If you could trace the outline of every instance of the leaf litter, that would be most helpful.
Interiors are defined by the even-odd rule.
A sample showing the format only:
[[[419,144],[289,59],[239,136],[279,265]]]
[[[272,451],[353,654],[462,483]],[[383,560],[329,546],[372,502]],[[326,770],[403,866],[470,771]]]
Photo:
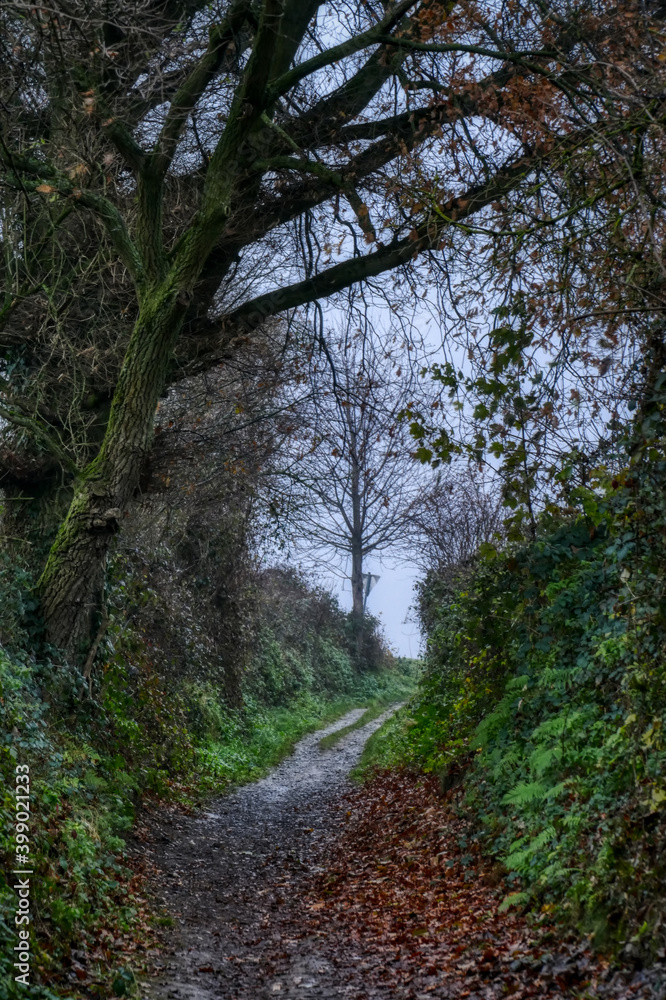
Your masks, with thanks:
[[[407,998],[431,997],[480,999],[511,996],[518,1000],[533,997],[661,997],[661,968],[646,971],[614,969],[577,937],[565,938],[556,928],[504,909],[503,902],[513,893],[500,866],[484,856],[465,811],[451,798],[441,799],[436,781],[405,772],[380,774],[362,788],[350,792],[339,808],[345,812],[345,828],[328,851],[328,870],[314,881],[306,895],[311,928],[330,943],[340,969],[353,962],[363,973],[366,989]]]
[[[512,909],[502,912],[502,903],[513,890],[500,866],[483,855],[457,791],[443,799],[434,780],[403,771],[380,774],[358,789],[346,777],[379,720],[346,736],[335,750],[320,751],[315,734],[301,742],[294,755],[267,778],[218,801],[210,812],[194,816],[154,817],[151,843],[144,845],[149,861],[161,873],[153,882],[153,899],[174,918],[175,929],[162,931],[161,954],[140,989],[149,1000],[259,1000],[269,997],[363,1000],[389,996],[395,1000],[529,998],[633,998],[655,1000],[666,995],[661,965],[648,970],[617,969],[591,951],[587,943]]]

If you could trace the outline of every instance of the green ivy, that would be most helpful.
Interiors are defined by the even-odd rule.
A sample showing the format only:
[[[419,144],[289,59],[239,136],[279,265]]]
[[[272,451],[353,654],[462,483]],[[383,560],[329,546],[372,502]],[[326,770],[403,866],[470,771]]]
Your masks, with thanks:
[[[413,762],[429,772],[467,767],[467,803],[486,833],[488,850],[496,853],[520,887],[520,902],[569,919],[594,932],[599,942],[616,941],[628,952],[665,947],[666,931],[659,916],[666,902],[666,747],[663,740],[666,717],[666,504],[653,463],[585,495],[584,513],[568,521],[544,518],[537,540],[498,551],[487,545],[473,565],[446,579],[432,575],[422,586],[419,604],[428,639],[425,675],[409,711],[389,726],[379,758]]]

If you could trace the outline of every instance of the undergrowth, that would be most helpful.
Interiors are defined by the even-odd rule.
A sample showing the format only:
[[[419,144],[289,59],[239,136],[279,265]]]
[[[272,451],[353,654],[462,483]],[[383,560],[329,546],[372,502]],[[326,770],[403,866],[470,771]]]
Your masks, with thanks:
[[[299,580],[300,618],[288,604],[282,621],[276,594],[246,672],[243,705],[230,708],[221,677],[204,670],[192,654],[197,668],[177,674],[145,625],[148,613],[160,614],[160,596],[135,579],[117,574],[117,594],[137,609],[134,619],[116,609],[91,683],[26,631],[26,576],[8,566],[0,580],[6,599],[0,610],[0,705],[3,737],[0,745],[3,877],[0,886],[0,1000],[25,995],[45,1000],[57,996],[121,996],[135,992],[133,969],[141,966],[141,949],[149,945],[157,917],[141,895],[142,873],[125,849],[126,840],[144,803],[174,802],[187,809],[229,786],[257,778],[283,757],[304,733],[315,730],[352,708],[376,699],[398,700],[412,676],[394,668],[389,654],[367,671],[359,670],[347,645],[346,619],[328,596],[311,591]],[[14,890],[15,767],[29,764],[31,805],[28,836],[31,849],[30,909],[31,957],[30,986],[15,983],[12,952],[17,941],[15,919],[17,896]]]
[[[575,923],[601,947],[621,949],[624,957],[663,955],[666,944],[666,747],[663,740],[666,717],[666,586],[666,508],[652,468],[642,477],[620,477],[597,492],[580,492],[584,513],[572,519],[543,518],[538,539],[500,551],[485,545],[474,563],[453,576],[432,574],[420,591],[421,616],[428,636],[426,667],[416,698],[369,741],[362,766],[408,764],[441,775],[444,790],[465,770],[466,809],[485,833],[487,849],[503,862],[516,889],[507,902]]]

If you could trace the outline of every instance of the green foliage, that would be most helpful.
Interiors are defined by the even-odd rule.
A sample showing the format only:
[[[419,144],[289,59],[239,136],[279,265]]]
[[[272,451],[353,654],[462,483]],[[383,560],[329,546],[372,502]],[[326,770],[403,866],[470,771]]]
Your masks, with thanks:
[[[110,622],[91,681],[29,639],[29,578],[21,571],[0,564],[0,587],[6,587],[0,615],[6,647],[0,646],[1,771],[4,784],[0,806],[3,879],[0,888],[0,976],[14,998],[25,988],[13,983],[11,956],[16,939],[13,864],[14,769],[16,761],[29,763],[32,801],[30,837],[35,859],[30,898],[38,918],[33,935],[32,996],[77,995],[76,983],[67,974],[73,954],[89,973],[85,988],[100,995],[130,995],[134,990],[133,975],[121,950],[148,930],[144,901],[135,890],[123,844],[142,799],[164,797],[188,806],[233,784],[255,779],[283,757],[303,734],[372,699],[399,700],[404,690],[404,674],[388,669],[359,670],[350,646],[347,617],[328,594],[312,589],[295,574],[275,569],[255,582],[252,659],[243,678],[244,704],[235,708],[226,697],[225,672],[206,637],[206,622],[183,588],[174,596],[181,604],[170,614],[169,598],[151,586],[139,565],[118,559],[109,582]],[[376,639],[386,667],[393,661]]]
[[[357,626],[353,618],[342,611],[336,599],[325,591],[309,587],[303,578],[291,569],[275,568],[264,572],[258,582],[261,587],[262,600],[253,642],[253,652],[244,684],[245,690],[262,703],[277,706],[288,704],[303,693],[336,696],[357,690],[359,678],[391,666],[391,660],[378,631],[378,622],[366,615],[359,649]]]
[[[72,947],[85,951],[92,948],[100,933],[129,934],[137,916],[133,897],[123,885],[128,875],[120,854],[123,843],[117,834],[131,824],[136,778],[126,773],[122,761],[92,746],[82,737],[88,714],[72,712],[66,698],[67,692],[80,691],[80,678],[61,665],[26,660],[0,649],[0,684],[3,718],[3,731],[0,761],[3,776],[2,841],[3,876],[0,893],[0,973],[9,997],[25,994],[25,987],[15,983],[11,955],[16,941],[13,860],[15,764],[30,765],[30,806],[29,841],[32,849],[31,904],[32,985],[27,995],[46,998],[54,995],[49,987],[54,975],[63,971]]]
[[[410,731],[414,723],[409,714],[409,707],[403,707],[392,716],[366,742],[360,762],[352,773],[352,777],[358,780],[362,780],[377,769],[384,770],[400,766],[407,760],[414,761],[414,752],[409,741]]]
[[[16,556],[5,549],[0,548],[0,608],[0,644],[17,648],[21,645],[26,645],[29,638],[29,632],[33,631],[36,624],[32,619],[37,603],[28,592],[30,580],[27,570],[17,563]],[[0,517],[4,511],[0,503]]]
[[[666,899],[666,865],[661,847],[666,836],[666,748],[663,737],[666,714],[666,504],[658,487],[657,471],[653,464],[606,484],[598,495],[587,491],[584,514],[566,523],[544,520],[537,540],[499,552],[489,547],[455,579],[428,578],[421,590],[421,614],[428,636],[426,667],[417,697],[368,747],[372,759],[386,764],[400,760],[445,773],[453,766],[468,767],[467,799],[497,853],[523,891],[510,902],[530,901],[595,931],[598,940],[620,941],[628,953],[650,944],[656,951],[664,947],[664,930],[658,917]],[[638,933],[647,920],[648,933]]]

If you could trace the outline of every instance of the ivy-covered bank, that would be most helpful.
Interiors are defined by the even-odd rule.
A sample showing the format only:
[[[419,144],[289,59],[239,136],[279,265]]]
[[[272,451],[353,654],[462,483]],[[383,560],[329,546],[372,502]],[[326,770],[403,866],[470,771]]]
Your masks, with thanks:
[[[169,609],[134,568],[116,566],[110,603],[114,613],[91,679],[64,663],[30,631],[29,579],[8,562],[0,568],[0,691],[2,718],[2,885],[0,889],[0,998],[19,996],[121,996],[133,992],[133,971],[160,915],[150,911],[141,895],[141,873],[125,853],[125,839],[145,803],[178,802],[186,807],[234,783],[252,780],[285,755],[299,737],[357,705],[404,699],[413,689],[412,675],[387,653],[373,623],[368,621],[363,664],[354,658],[359,645],[348,617],[328,594],[313,589],[293,572],[273,569],[256,580],[253,618],[247,623],[252,635],[243,677],[243,704],[232,710],[224,692],[224,663],[218,676],[205,660],[206,644],[197,631],[196,608]],[[15,870],[17,832],[30,851],[30,986],[16,984],[13,951],[17,943]],[[17,825],[16,766],[29,765],[31,814],[20,830]],[[178,659],[172,653],[184,646],[189,653]]]
[[[544,517],[535,540],[498,549],[485,545],[473,564],[452,575],[431,574],[422,587],[419,606],[428,641],[425,674],[413,703],[371,740],[365,763],[408,762],[441,774],[444,791],[465,781],[465,806],[485,839],[486,849],[495,853],[509,871],[515,890],[506,901],[575,923],[604,947],[622,948],[625,957],[648,953],[663,955],[666,942],[666,752],[664,737],[666,706],[666,505],[660,485],[663,470],[653,465],[575,495],[584,512],[568,519]]]

